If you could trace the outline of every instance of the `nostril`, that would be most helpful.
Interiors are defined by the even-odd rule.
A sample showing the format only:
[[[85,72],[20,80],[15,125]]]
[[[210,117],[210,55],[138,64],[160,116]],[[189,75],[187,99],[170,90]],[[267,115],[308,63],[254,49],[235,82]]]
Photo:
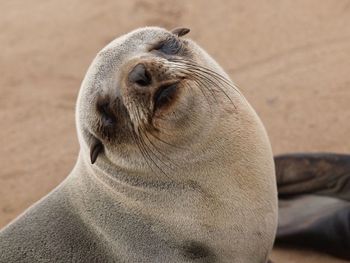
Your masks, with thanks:
[[[138,84],[140,86],[147,86],[151,84],[152,83],[152,79],[150,74],[146,69],[146,68],[143,64],[139,64],[135,66],[129,74],[129,78],[128,76],[130,82]]]

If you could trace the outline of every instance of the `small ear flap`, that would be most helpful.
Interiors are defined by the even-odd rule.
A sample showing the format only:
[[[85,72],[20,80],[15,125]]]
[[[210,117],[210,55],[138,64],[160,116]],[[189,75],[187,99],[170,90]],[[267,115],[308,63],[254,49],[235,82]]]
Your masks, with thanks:
[[[100,152],[101,153],[103,151],[103,147],[102,143],[98,139],[94,137],[93,140],[93,141],[90,147],[90,156],[91,164],[94,164]]]
[[[183,28],[179,27],[177,28],[176,28],[172,30],[171,29],[171,33],[175,34],[176,35],[179,37],[183,36],[190,32],[190,29],[186,28]]]

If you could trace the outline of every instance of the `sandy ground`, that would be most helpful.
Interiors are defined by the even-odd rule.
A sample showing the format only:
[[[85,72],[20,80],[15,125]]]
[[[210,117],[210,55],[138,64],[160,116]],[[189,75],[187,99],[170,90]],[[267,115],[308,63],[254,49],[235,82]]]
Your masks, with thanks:
[[[91,61],[99,49],[119,35],[137,27],[148,25],[157,25],[169,28],[183,25],[192,29],[190,36],[201,44],[228,72],[257,111],[267,128],[275,154],[299,151],[332,151],[350,153],[350,18],[350,0],[288,0],[244,1],[148,1],[142,0],[128,1],[38,0],[24,1],[14,0],[10,1],[0,0],[0,115],[1,119],[0,140],[0,226],[3,226],[29,206],[47,193],[68,175],[74,164],[79,149],[74,127],[74,106],[80,83]],[[272,256],[275,262],[343,262],[323,255],[307,252],[276,249]]]

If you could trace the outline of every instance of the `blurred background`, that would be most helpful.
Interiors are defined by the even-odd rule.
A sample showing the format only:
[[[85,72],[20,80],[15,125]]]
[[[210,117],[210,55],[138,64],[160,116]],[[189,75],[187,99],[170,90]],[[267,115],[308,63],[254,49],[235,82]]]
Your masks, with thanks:
[[[150,25],[160,26],[169,29],[180,26],[188,27],[192,30],[188,36],[196,41],[221,64],[256,110],[265,125],[271,140],[274,154],[301,151],[350,153],[350,0],[321,0],[209,1],[109,0],[59,0],[0,1],[0,146],[0,228],[6,224],[60,183],[68,174],[74,165],[79,149],[75,131],[74,114],[75,102],[80,84],[90,63],[98,51],[113,39],[135,28]],[[307,251],[275,249],[271,258],[276,262],[344,262],[327,256]]]

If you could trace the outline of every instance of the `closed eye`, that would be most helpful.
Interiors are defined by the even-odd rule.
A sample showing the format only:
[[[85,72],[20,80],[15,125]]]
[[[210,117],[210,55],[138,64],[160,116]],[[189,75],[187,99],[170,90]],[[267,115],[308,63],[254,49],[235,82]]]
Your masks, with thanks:
[[[179,53],[182,47],[180,40],[174,37],[172,37],[161,41],[152,48],[152,50],[155,50],[163,53],[167,55],[175,55]]]

